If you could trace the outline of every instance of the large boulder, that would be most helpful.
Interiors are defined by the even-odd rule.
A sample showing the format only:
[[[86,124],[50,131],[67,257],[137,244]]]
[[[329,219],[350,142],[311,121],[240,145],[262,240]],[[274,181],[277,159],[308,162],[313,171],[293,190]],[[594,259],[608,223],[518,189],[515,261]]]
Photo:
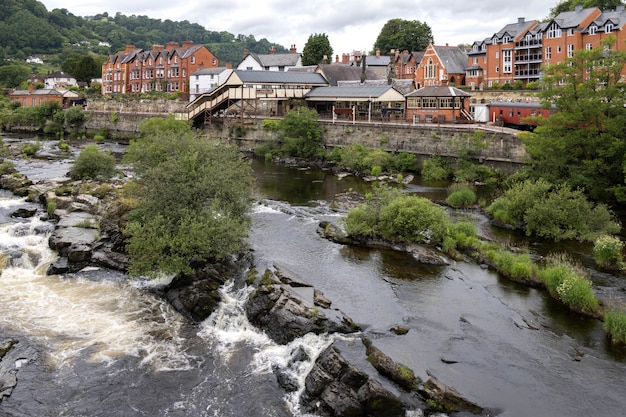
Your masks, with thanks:
[[[405,417],[407,407],[399,397],[374,378],[348,361],[336,347],[332,346],[321,353],[312,369],[305,379],[305,389],[301,396],[303,411],[322,416],[358,416],[381,417]]]
[[[250,297],[246,305],[246,313],[251,323],[260,328],[272,339],[279,344],[286,344],[308,333],[320,334],[325,333],[352,333],[360,330],[359,326],[338,310],[328,308],[330,302],[323,297],[323,295],[301,281],[292,277],[286,277],[284,271],[277,271],[282,280],[273,272],[268,270],[264,274],[257,289]]]
[[[178,311],[194,321],[199,322],[209,317],[221,301],[220,289],[228,280],[241,278],[246,270],[250,267],[252,261],[248,253],[229,262],[193,264],[194,272],[189,274],[178,274],[164,290],[164,296]]]

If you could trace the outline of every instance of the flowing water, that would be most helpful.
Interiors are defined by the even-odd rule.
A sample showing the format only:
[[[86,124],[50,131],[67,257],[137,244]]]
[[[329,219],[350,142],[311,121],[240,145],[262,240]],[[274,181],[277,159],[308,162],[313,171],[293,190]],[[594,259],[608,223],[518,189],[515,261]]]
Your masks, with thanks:
[[[286,267],[323,292],[340,309],[359,323],[378,347],[426,379],[430,373],[474,402],[499,412],[503,416],[621,416],[626,405],[626,360],[623,352],[608,345],[600,322],[570,314],[541,291],[502,281],[498,276],[473,264],[458,263],[445,267],[424,266],[399,253],[337,245],[319,237],[316,231],[319,220],[339,221],[341,215],[330,210],[328,202],[340,191],[366,189],[368,185],[349,177],[340,180],[322,171],[289,169],[254,161],[259,202],[252,211],[253,225],[250,237],[259,271],[275,265]],[[279,386],[271,369],[284,368],[301,384],[313,361],[297,362],[289,360],[303,348],[312,359],[334,339],[308,335],[286,346],[278,346],[249,324],[241,309],[249,290],[232,281],[222,289],[224,301],[211,317],[199,325],[191,325],[158,296],[159,282],[129,281],[121,274],[95,269],[59,276],[45,276],[43,272],[56,255],[46,246],[50,225],[37,219],[20,220],[9,216],[15,209],[32,205],[3,191],[0,195],[0,247],[4,266],[0,279],[0,341],[12,336],[30,360],[19,361],[18,384],[9,398],[0,403],[1,417],[104,416],[301,416],[297,403],[298,392],[288,395]],[[439,199],[445,189],[411,184],[408,191]],[[67,161],[55,160],[50,170],[36,168],[37,176],[57,175]],[[388,331],[396,323],[410,328],[408,335],[396,336]],[[496,234],[478,214],[472,214],[483,232]]]

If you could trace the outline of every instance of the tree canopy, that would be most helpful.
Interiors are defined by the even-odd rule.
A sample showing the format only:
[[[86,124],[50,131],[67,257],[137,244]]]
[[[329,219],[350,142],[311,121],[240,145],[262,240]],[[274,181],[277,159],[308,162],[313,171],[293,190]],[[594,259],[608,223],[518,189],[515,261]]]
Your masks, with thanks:
[[[608,10],[615,9],[619,5],[624,5],[624,2],[621,0],[563,0],[551,9],[551,17],[555,17],[560,13],[568,11],[573,11],[577,5],[581,5],[585,8],[596,7],[600,8],[602,10]]]
[[[302,65],[315,65],[323,63],[325,59],[331,62],[332,60],[333,50],[330,44],[328,37],[325,33],[320,34],[314,34],[310,35],[304,47],[302,55]]]
[[[153,133],[131,143],[126,160],[132,162],[138,177],[140,206],[131,213],[126,231],[129,236],[128,250],[131,262],[130,273],[134,275],[143,274],[154,276],[160,273],[171,274],[191,272],[191,261],[220,261],[245,249],[249,222],[250,195],[253,183],[250,166],[233,147],[215,144],[185,126],[177,130],[173,122],[165,120],[163,130],[151,122],[147,130]]]
[[[384,54],[388,54],[393,49],[398,50],[421,51],[425,50],[428,45],[434,42],[431,28],[427,23],[423,23],[417,20],[407,20],[396,18],[386,22],[378,36],[374,45],[374,49],[379,49]]]
[[[550,118],[538,118],[539,125],[533,133],[523,134],[522,139],[529,154],[534,176],[544,178],[553,183],[567,183],[574,188],[583,189],[592,199],[607,201],[626,201],[625,169],[626,160],[626,85],[621,79],[621,71],[626,63],[626,52],[608,48],[615,43],[616,37],[609,37],[603,40],[604,46],[590,50],[582,49],[575,51],[574,56],[565,62],[546,67],[541,96],[545,104],[555,103],[558,109]]]

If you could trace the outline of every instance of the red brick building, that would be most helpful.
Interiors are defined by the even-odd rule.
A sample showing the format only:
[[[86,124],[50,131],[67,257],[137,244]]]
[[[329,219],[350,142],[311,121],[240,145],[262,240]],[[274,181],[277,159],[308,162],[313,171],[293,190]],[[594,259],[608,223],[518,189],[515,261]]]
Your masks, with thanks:
[[[415,84],[418,89],[424,87],[437,86],[450,84],[458,86],[464,86],[466,73],[467,62],[468,58],[464,50],[457,46],[437,46],[430,44],[426,49],[422,58],[415,72]]]
[[[156,45],[150,50],[137,49],[134,45],[127,45],[125,50],[109,56],[102,66],[102,94],[113,94],[136,93],[154,91],[177,92],[175,91],[189,92],[189,77],[192,73],[201,68],[215,68],[219,66],[219,60],[203,45],[197,45],[190,41],[185,41],[180,45],[176,42],[168,42],[166,46]]]

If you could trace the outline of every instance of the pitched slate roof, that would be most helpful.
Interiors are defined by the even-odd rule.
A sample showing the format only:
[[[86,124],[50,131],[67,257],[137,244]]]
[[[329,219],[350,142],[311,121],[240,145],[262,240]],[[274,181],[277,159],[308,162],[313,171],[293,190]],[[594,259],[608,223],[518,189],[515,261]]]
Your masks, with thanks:
[[[514,39],[516,39],[521,35],[525,33],[537,23],[537,20],[526,21],[521,17],[518,22],[505,25],[498,33],[494,34],[498,39],[502,39],[503,36],[507,35]]]
[[[294,84],[317,85],[328,85],[327,81],[321,74],[305,72],[278,71],[248,70],[234,70],[238,78],[244,83],[275,83]]]
[[[295,66],[302,55],[298,53],[276,54],[260,54],[252,53],[248,54],[263,67],[288,66]]]
[[[457,88],[449,86],[427,86],[429,87],[424,87],[406,95],[406,97],[469,97],[472,95]]]
[[[224,67],[220,67],[216,68],[213,67],[209,68],[200,68],[191,74],[190,73],[191,76],[200,75],[218,75],[227,70],[228,69]]]
[[[368,55],[366,59],[366,65],[369,66],[388,66],[390,62],[390,57],[388,56],[383,55],[379,56],[373,55]]]
[[[626,24],[626,8],[622,7],[618,7],[615,11],[606,11],[600,14],[593,22],[597,27],[602,28],[606,23],[610,22],[614,24],[615,28],[619,29]],[[583,30],[583,33],[588,33],[588,27]]]
[[[381,96],[394,88],[390,86],[371,86],[373,87],[365,86],[332,86],[330,87],[319,87],[315,88],[305,95],[305,98],[344,98],[376,98]]]
[[[573,28],[577,27],[586,19],[598,9],[594,6],[593,8],[579,9],[573,11],[569,11],[563,12],[556,16],[552,21],[556,22],[560,28]]]
[[[322,64],[318,66],[331,86],[336,86],[340,83],[346,81],[356,81],[360,83],[362,72],[362,68],[360,67],[337,64]],[[379,79],[380,78],[373,70],[366,68],[365,72],[367,80]],[[367,59],[365,63],[368,63]]]
[[[449,74],[458,74],[465,73],[465,67],[467,66],[468,58],[464,50],[457,46],[433,46],[440,60]]]

